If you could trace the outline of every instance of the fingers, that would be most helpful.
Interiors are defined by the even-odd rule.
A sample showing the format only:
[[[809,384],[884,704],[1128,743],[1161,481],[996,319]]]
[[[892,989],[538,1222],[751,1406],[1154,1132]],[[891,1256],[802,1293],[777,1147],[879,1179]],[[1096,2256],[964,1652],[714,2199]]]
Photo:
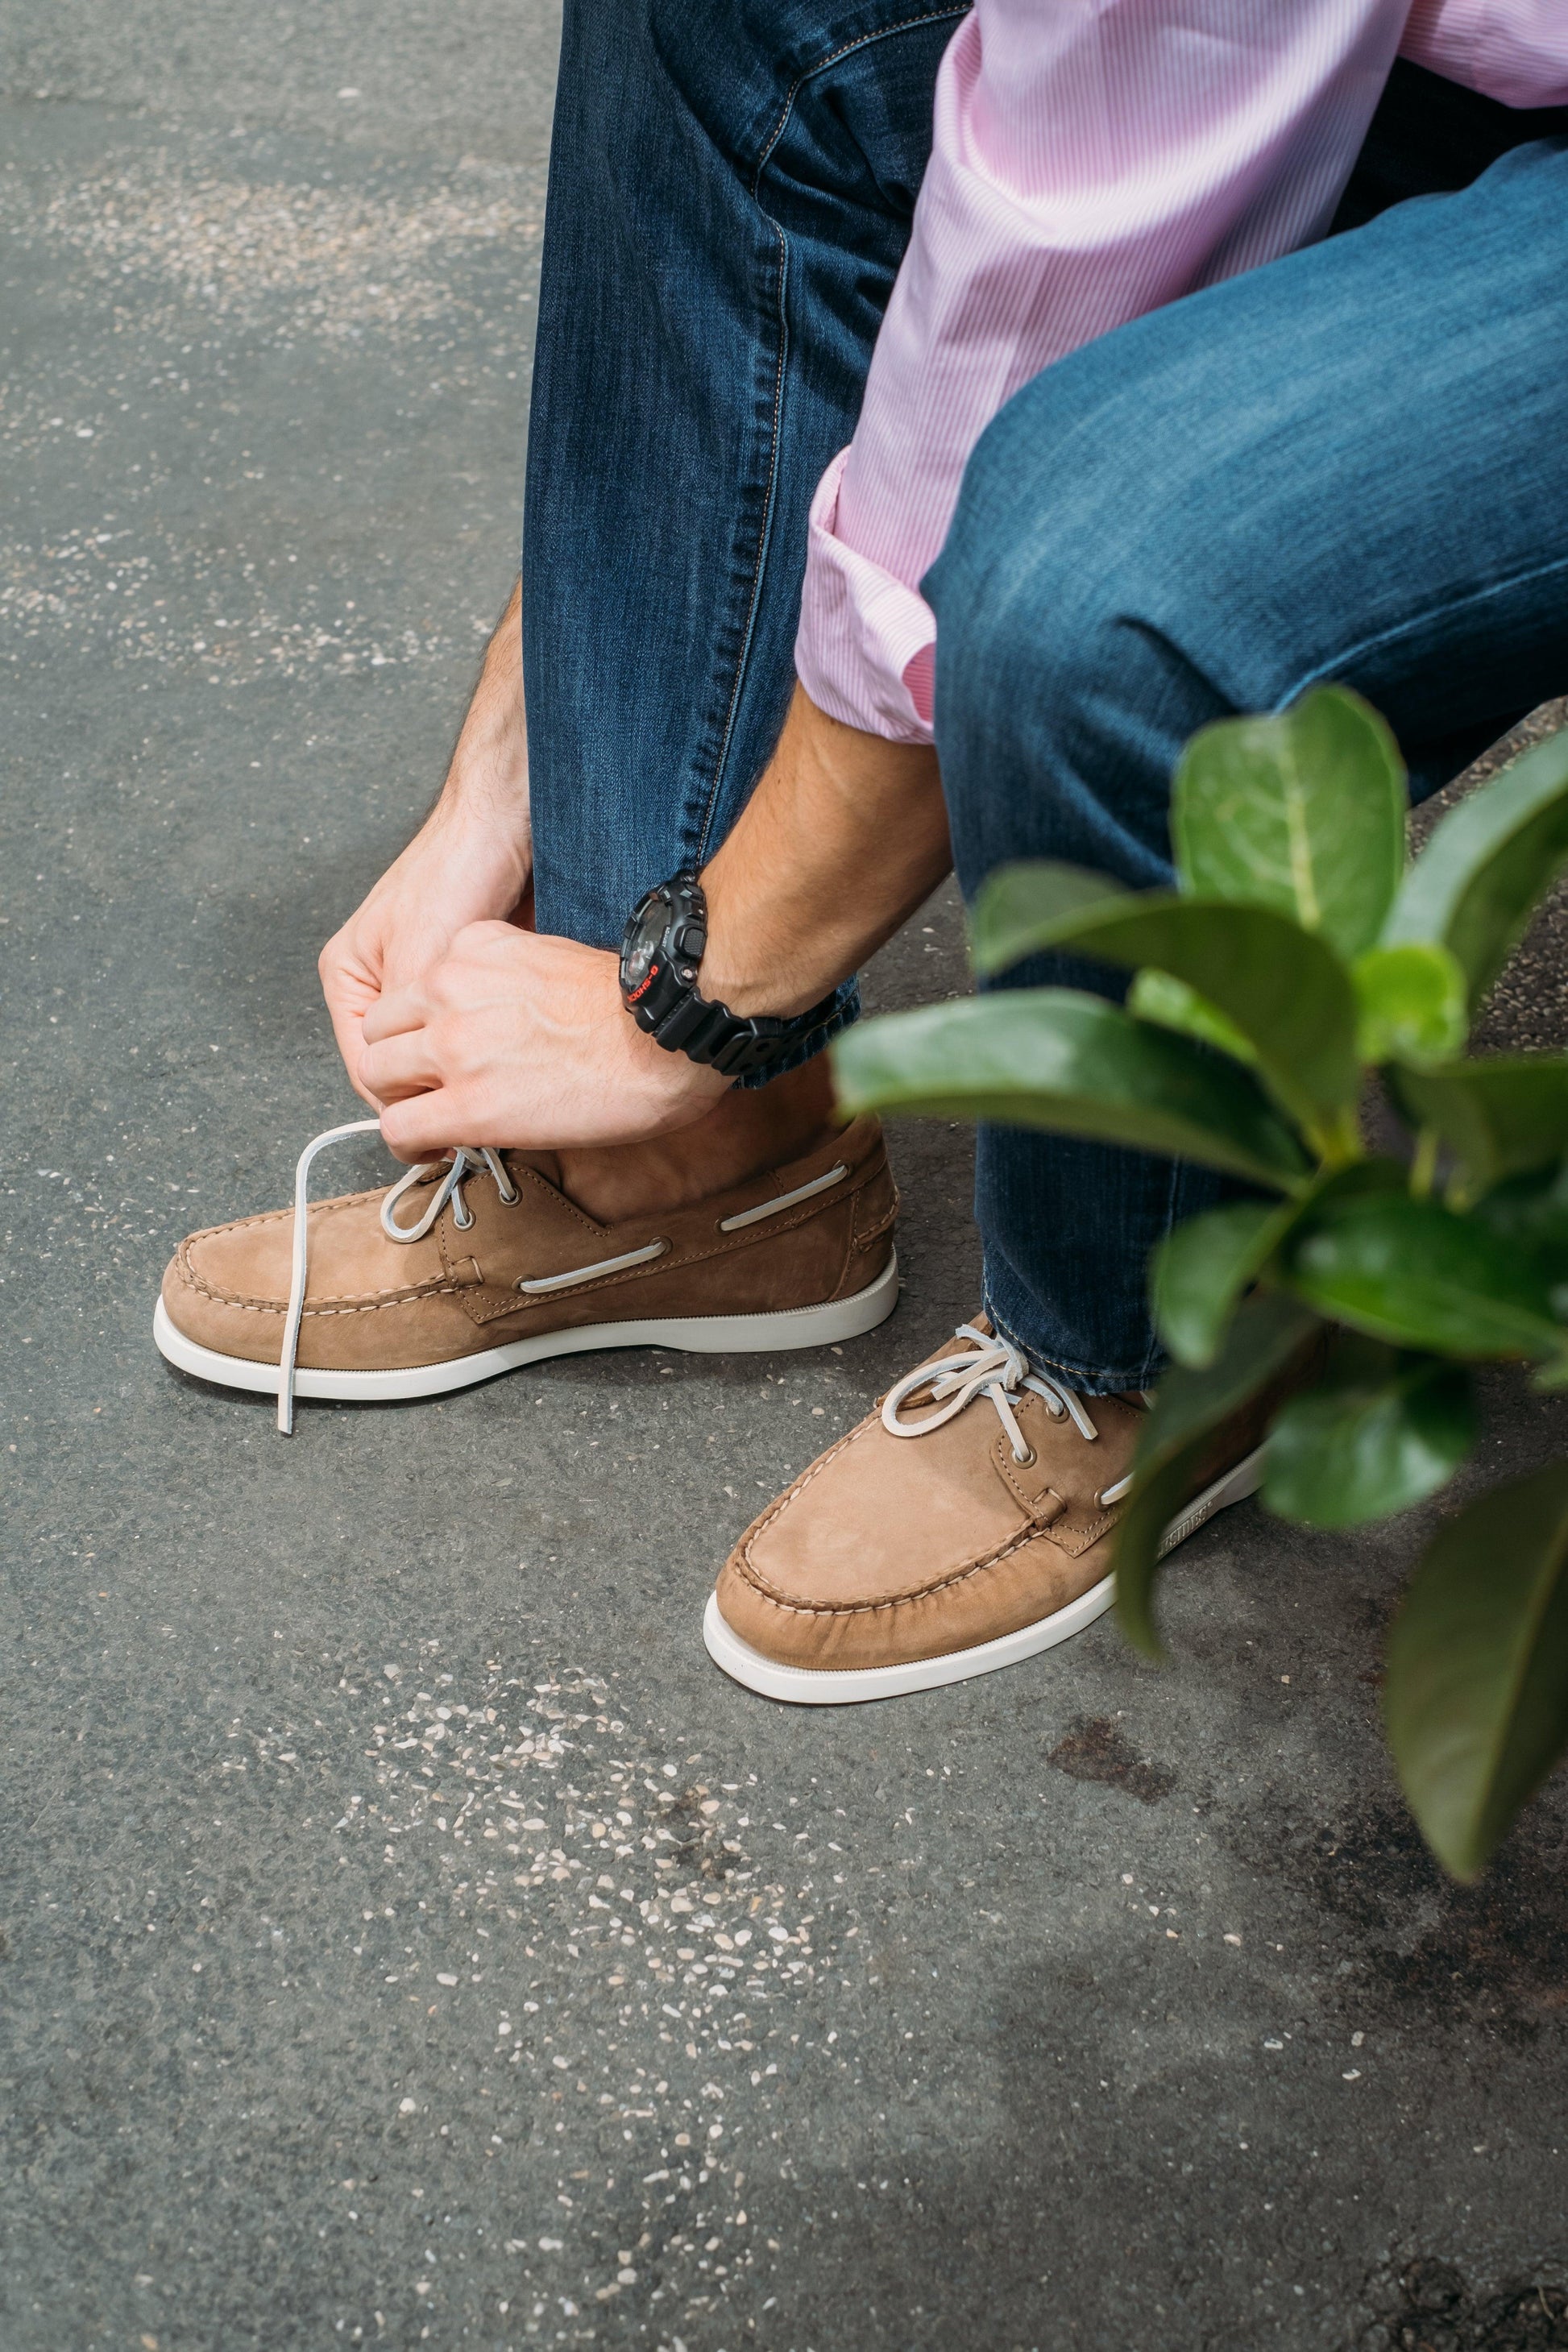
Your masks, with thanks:
[[[377,996],[363,1011],[363,1036],[367,1046],[395,1035],[422,1029],[429,1016],[427,1000],[424,988],[404,987]]]
[[[317,967],[338,1050],[352,1085],[371,1108],[379,1110],[380,1104],[363,1081],[361,1067],[363,1048],[363,1025],[364,1016],[377,1000],[380,985],[377,974],[353,947],[347,926],[333,936],[321,950]]]
[[[351,1083],[362,1098],[374,1108],[380,1109],[380,1103],[364,1084],[362,1073],[363,1052],[363,1024],[364,1010],[356,1003],[335,999],[328,992],[327,1002],[336,1044]]]
[[[420,1028],[395,1034],[365,1045],[359,1060],[359,1079],[381,1105],[399,1102],[413,1095],[441,1087],[444,1076],[430,1045],[429,1032]]]
[[[399,1159],[411,1164],[455,1150],[472,1138],[465,1133],[466,1125],[460,1098],[446,1088],[417,1093],[387,1106],[382,1112],[382,1135],[389,1149]]]
[[[335,1040],[353,1088],[371,1108],[379,1111],[382,1107],[380,1099],[370,1090],[363,1076],[363,1046],[361,1021],[355,1016],[341,1016],[334,1012],[332,1018]]]

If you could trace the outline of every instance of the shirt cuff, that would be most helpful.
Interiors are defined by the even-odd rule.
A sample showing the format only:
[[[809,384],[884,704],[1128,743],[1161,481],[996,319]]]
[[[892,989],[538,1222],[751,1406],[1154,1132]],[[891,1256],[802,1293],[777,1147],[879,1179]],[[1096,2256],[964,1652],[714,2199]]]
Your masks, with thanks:
[[[916,590],[840,540],[837,531],[839,486],[849,450],[837,454],[822,478],[811,505],[801,622],[795,646],[795,667],[803,688],[818,708],[840,722],[895,741],[931,743],[936,623],[931,610]]]

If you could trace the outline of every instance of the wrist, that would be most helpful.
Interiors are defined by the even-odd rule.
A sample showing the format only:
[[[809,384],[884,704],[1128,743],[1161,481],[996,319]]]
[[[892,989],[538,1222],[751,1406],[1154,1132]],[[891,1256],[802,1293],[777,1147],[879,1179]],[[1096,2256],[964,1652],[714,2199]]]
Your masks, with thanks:
[[[799,1015],[816,1004],[847,973],[834,971],[831,949],[825,959],[821,937],[803,944],[803,953],[788,959],[768,940],[767,928],[752,919],[750,911],[739,906],[721,861],[704,870],[701,877],[709,909],[708,949],[700,969],[703,992],[744,1018],[769,1017],[785,1019]]]
[[[518,863],[523,874],[531,866],[531,825],[525,772],[521,792],[499,788],[494,778],[459,772],[455,764],[422,830],[441,839],[445,852],[461,858],[475,854],[490,859],[498,856]]]
[[[951,864],[939,769],[931,747],[902,744],[846,725],[824,713],[798,688],[779,746],[737,826],[701,876],[710,907],[710,940],[703,986],[746,1017],[793,1017],[818,1003],[875,951],[937,883]]]

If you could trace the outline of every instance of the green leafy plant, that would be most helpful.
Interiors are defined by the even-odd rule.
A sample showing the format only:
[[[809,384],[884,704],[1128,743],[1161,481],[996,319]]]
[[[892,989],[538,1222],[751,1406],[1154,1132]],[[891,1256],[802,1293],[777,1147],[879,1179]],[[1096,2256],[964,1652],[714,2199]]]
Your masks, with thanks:
[[[1405,771],[1383,719],[1346,689],[1316,688],[1283,715],[1223,721],[1192,739],[1173,780],[1174,892],[1132,894],[1107,877],[1058,864],[1018,864],[990,877],[973,909],[973,957],[982,976],[997,976],[1040,950],[1068,950],[1132,973],[1125,1004],[1060,988],[1005,991],[866,1023],[834,1049],[845,1107],[997,1119],[1187,1157],[1243,1181],[1253,1192],[1178,1227],[1156,1252],[1150,1282],[1155,1324],[1173,1360],[1144,1432],[1116,1551],[1119,1616],[1136,1646],[1158,1655],[1152,1606],[1162,1538],[1212,1433],[1319,1344],[1322,1377],[1279,1405],[1269,1426],[1263,1502],[1280,1517],[1321,1528],[1360,1526],[1423,1502],[1455,1475],[1477,1443],[1470,1365],[1504,1360],[1529,1366],[1537,1387],[1568,1386],[1568,1055],[1466,1056],[1471,1022],[1568,853],[1568,732],[1540,744],[1443,817],[1420,857],[1406,864]],[[1488,1493],[1450,1520],[1416,1565],[1390,1636],[1385,1725],[1408,1801],[1435,1853],[1455,1875],[1473,1876],[1568,1744],[1568,1465]],[[1367,1119],[1378,1088],[1410,1139],[1407,1158],[1372,1150]]]

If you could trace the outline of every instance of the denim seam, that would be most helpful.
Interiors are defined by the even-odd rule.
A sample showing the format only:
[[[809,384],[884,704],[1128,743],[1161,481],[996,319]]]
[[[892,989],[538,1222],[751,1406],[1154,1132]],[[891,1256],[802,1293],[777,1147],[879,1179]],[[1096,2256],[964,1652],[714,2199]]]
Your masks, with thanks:
[[[759,199],[760,182],[775,146],[783,135],[796,98],[805,83],[846,57],[883,39],[945,19],[956,19],[971,13],[972,0],[963,0],[963,5],[940,7],[856,37],[802,70],[787,90],[777,121],[762,146],[752,184],[752,199]]]
[[[1282,710],[1317,682],[1332,677],[1359,656],[1418,634],[1440,614],[1459,614],[1510,593],[1523,584],[1550,578],[1552,574],[1568,572],[1568,558],[1560,558],[1510,574],[1508,578],[1430,606],[1416,616],[1350,645],[1307,673],[1276,702],[1275,710]]]
[[[714,812],[721,791],[753,636],[759,599],[770,545],[776,495],[782,409],[789,350],[787,299],[790,242],[777,222],[765,215],[776,241],[779,263],[777,306],[779,342],[776,361],[769,455],[762,517],[748,598],[747,612],[721,733],[694,852],[699,865],[706,859]],[[787,90],[776,122],[763,144],[751,182],[752,200],[761,208],[761,184],[773,152],[784,135],[798,95],[805,83],[855,52],[921,26],[960,18],[969,13],[969,0],[964,5],[932,9],[849,40],[800,72]]]

